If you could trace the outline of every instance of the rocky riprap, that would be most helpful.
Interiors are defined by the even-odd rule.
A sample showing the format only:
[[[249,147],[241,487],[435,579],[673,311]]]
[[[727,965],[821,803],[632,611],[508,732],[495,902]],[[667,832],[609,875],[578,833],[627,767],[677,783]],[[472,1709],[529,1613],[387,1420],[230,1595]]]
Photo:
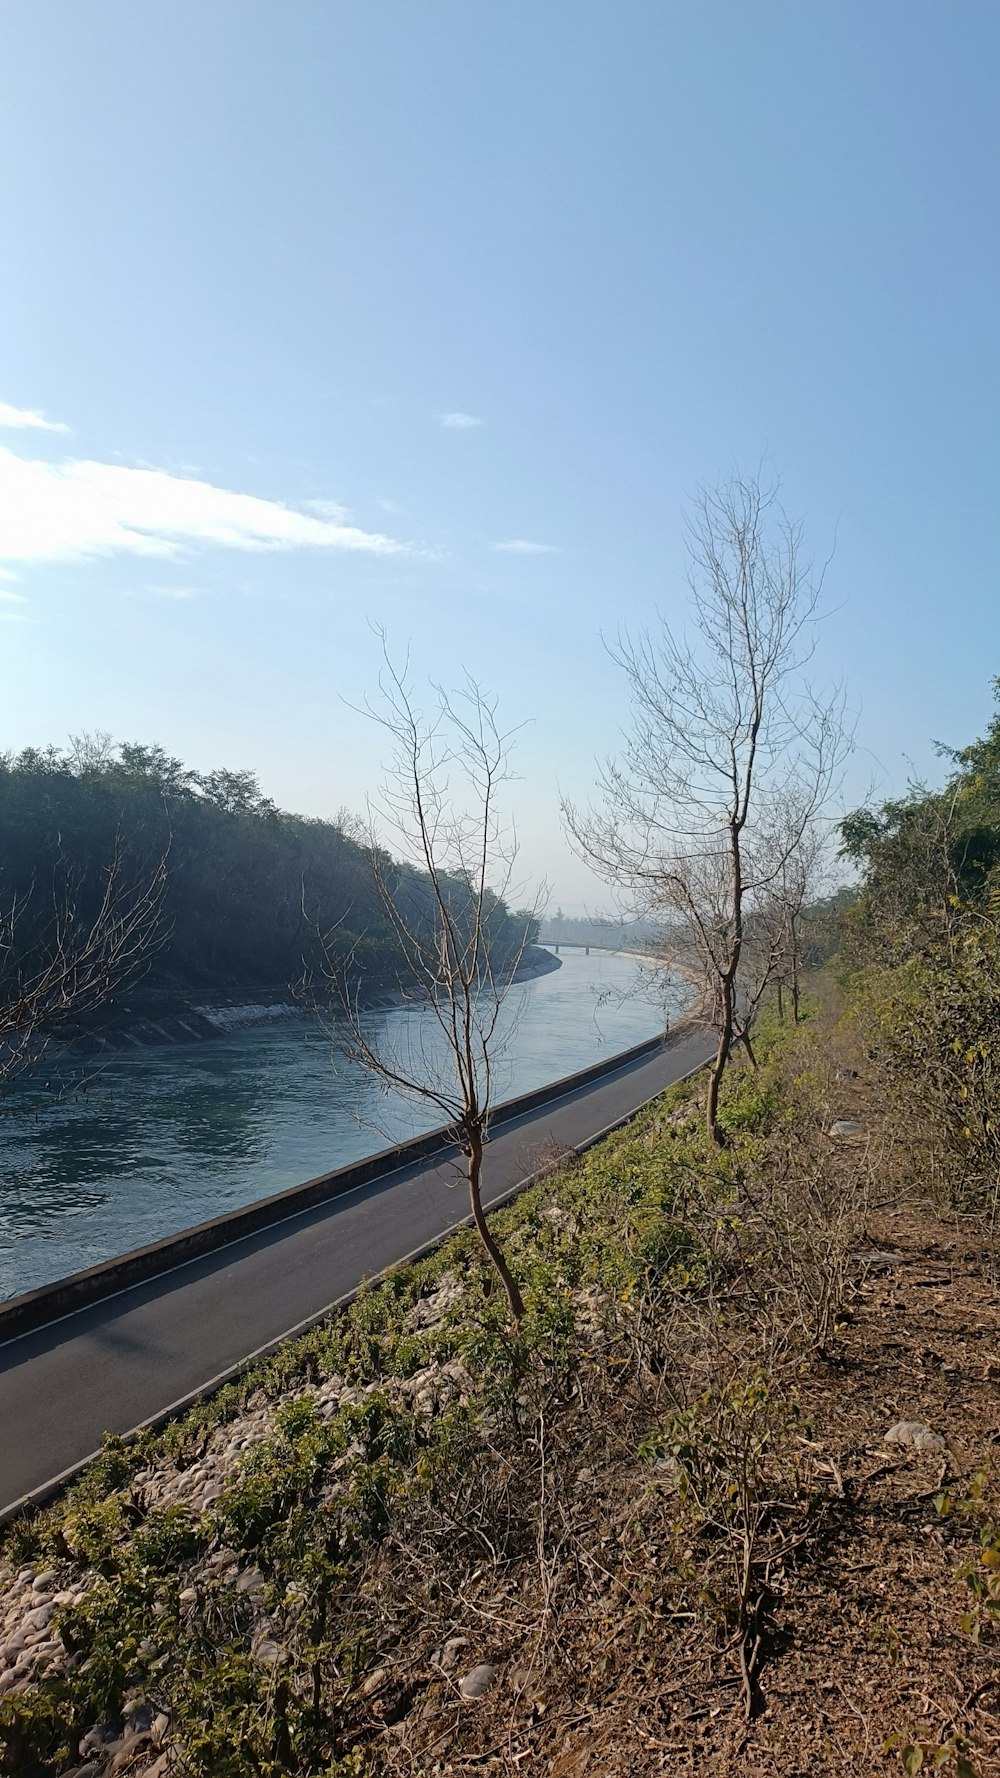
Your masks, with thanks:
[[[235,1418],[210,1430],[202,1454],[193,1462],[163,1461],[134,1473],[130,1485],[147,1515],[158,1509],[181,1508],[195,1524],[212,1512],[229,1485],[238,1479],[245,1458],[276,1433],[282,1409],[307,1400],[324,1420],[378,1392],[383,1399],[428,1417],[468,1398],[472,1382],[460,1358],[426,1365],[406,1377],[391,1377],[357,1388],[336,1375],[314,1386],[297,1385],[274,1397],[258,1391]],[[59,1636],[58,1612],[82,1604],[96,1576],[84,1557],[74,1553],[72,1514],[68,1515],[63,1536],[69,1557],[45,1568],[0,1569],[0,1697],[26,1692],[41,1680],[71,1671],[77,1658]],[[179,1571],[177,1601],[181,1610],[195,1611],[208,1597],[232,1589],[252,1611],[249,1651],[262,1666],[281,1667],[291,1658],[285,1639],[294,1627],[297,1603],[294,1586],[288,1588],[277,1612],[264,1610],[267,1582],[258,1567],[214,1536],[208,1539],[209,1551]],[[119,1722],[91,1724],[78,1743],[79,1764],[67,1768],[66,1778],[114,1778],[125,1771],[148,1778],[164,1778],[175,1769],[175,1755],[169,1745],[170,1718],[142,1696],[127,1700]],[[446,1273],[434,1291],[414,1305],[406,1320],[407,1332],[429,1332],[445,1320],[461,1293],[460,1281]],[[338,1474],[354,1454],[350,1451],[331,1465],[320,1498],[329,1501],[339,1490]]]

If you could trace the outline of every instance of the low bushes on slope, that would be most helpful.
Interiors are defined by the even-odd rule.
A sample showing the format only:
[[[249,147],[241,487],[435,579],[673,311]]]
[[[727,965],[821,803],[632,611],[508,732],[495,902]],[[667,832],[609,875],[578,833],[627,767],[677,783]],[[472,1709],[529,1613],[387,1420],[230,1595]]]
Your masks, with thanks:
[[[57,1505],[8,1533],[2,1568],[8,1682],[0,1699],[1,1771],[29,1778],[74,1771],[260,1775],[430,1771],[452,1745],[496,1770],[547,1771],[561,1743],[554,1728],[604,1698],[610,1723],[660,1670],[657,1712],[708,1668],[726,1685],[738,1725],[759,1709],[761,1670],[775,1642],[774,1577],[824,1521],[831,1482],[797,1404],[799,1380],[836,1331],[852,1217],[864,1192],[864,1165],[854,1156],[830,1157],[822,1072],[808,1055],[791,1061],[777,1029],[757,1043],[768,1065],[730,1079],[724,1113],[730,1148],[707,1149],[692,1088],[677,1088],[620,1134],[525,1193],[501,1215],[506,1248],[526,1288],[528,1314],[516,1337],[473,1236],[458,1235],[422,1264],[405,1268],[161,1433],[108,1449]],[[503,1764],[512,1709],[520,1712],[518,1765]],[[14,1647],[30,1608],[41,1614],[22,1648]]]

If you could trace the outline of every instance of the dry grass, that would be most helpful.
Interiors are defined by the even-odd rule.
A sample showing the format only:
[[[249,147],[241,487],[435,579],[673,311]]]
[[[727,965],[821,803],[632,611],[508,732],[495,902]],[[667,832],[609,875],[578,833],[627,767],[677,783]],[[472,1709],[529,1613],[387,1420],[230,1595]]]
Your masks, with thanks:
[[[966,1517],[942,1517],[934,1503],[944,1487],[961,1500],[971,1477],[989,1466],[997,1434],[994,1254],[978,1226],[940,1212],[895,1173],[891,1141],[834,1145],[826,1133],[834,1116],[873,1120],[854,1050],[827,1011],[780,1070],[784,1115],[733,1192],[729,1215],[715,1231],[715,1285],[700,1299],[680,1298],[667,1319],[635,1304],[633,1341],[620,1390],[599,1386],[549,1416],[534,1403],[521,1454],[503,1468],[506,1507],[516,1470],[521,1548],[467,1568],[440,1526],[428,1527],[420,1573],[386,1551],[376,1577],[379,1590],[423,1588],[398,1639],[420,1701],[385,1732],[385,1771],[394,1774],[520,1773],[557,1778],[708,1772],[757,1778],[901,1770],[901,1760],[984,1777],[1000,1771],[1000,1684],[991,1629],[977,1645],[963,1624],[969,1601],[959,1570],[978,1553],[977,1526]],[[435,1650],[456,1635],[468,1638],[463,1654],[497,1664],[496,1689],[475,1705],[460,1700],[455,1676],[434,1666]],[[948,1440],[944,1456],[908,1453],[883,1443],[893,1421],[921,1419]]]
[[[726,1100],[731,1149],[707,1156],[697,1105],[679,1098],[585,1162],[559,1165],[510,1213],[504,1236],[521,1263],[540,1253],[526,1345],[507,1354],[497,1317],[459,1245],[393,1322],[382,1308],[335,1360],[361,1363],[433,1418],[390,1463],[390,1506],[378,1535],[343,1544],[342,1457],[318,1476],[294,1547],[279,1521],[251,1557],[269,1569],[269,1631],[291,1655],[245,1702],[234,1677],[233,1733],[195,1746],[190,1729],[214,1683],[183,1662],[155,1697],[173,1722],[164,1749],[140,1746],[122,1773],[385,1774],[387,1778],[525,1774],[529,1778],[641,1778],[658,1773],[794,1778],[925,1768],[981,1778],[1000,1773],[996,1632],[985,1608],[971,1626],[962,1566],[976,1566],[990,1510],[1000,1348],[996,1325],[996,1253],[981,1225],[931,1205],[880,1135],[838,1144],[827,1133],[834,1117],[851,1116],[879,1131],[857,1060],[830,1005],[756,1076],[742,1069]],[[225,1586],[197,1578],[193,1649],[208,1648],[216,1631],[238,1649],[240,1613]],[[475,1411],[441,1410],[435,1377],[458,1338]],[[944,1452],[920,1454],[884,1443],[899,1419],[922,1420],[946,1439]],[[388,1374],[389,1338],[427,1342],[422,1367]],[[334,1360],[314,1338],[295,1399]],[[481,1698],[463,1698],[462,1679],[482,1663],[495,1670]],[[344,1552],[315,1586],[326,1522]],[[213,1527],[224,1500],[200,1521],[207,1552],[227,1539]],[[381,1459],[358,1470],[368,1502]],[[78,1762],[36,1763],[31,1772],[67,1772]]]

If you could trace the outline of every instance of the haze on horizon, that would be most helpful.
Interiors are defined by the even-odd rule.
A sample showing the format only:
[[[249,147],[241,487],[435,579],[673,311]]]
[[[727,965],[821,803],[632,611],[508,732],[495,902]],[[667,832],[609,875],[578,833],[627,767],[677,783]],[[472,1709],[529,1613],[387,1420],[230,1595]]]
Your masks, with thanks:
[[[959,742],[986,725],[1000,661],[1000,606],[995,587],[998,378],[995,81],[1000,19],[982,0],[949,10],[928,4],[653,3],[387,7],[361,0],[130,6],[126,0],[17,0],[7,9],[0,81],[0,210],[6,269],[0,292],[0,610],[4,645],[4,748],[57,743],[84,729],[160,744],[195,767],[250,767],[280,805],[314,815],[362,806],[381,763],[377,734],[351,706],[377,683],[380,623],[418,680],[476,674],[520,733],[514,794],[525,878],[546,877],[567,914],[608,902],[560,836],[559,792],[584,800],[627,714],[601,634],[684,612],[684,502],[701,481],[764,462],[821,561],[832,550],[818,673],[847,679],[861,718],[844,802],[941,774],[933,739]]]

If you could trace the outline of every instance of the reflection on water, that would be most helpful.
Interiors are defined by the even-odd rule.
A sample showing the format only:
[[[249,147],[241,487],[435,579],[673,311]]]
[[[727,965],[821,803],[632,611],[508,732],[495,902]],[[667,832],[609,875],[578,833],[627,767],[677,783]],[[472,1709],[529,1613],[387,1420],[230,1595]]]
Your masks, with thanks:
[[[346,1069],[316,1025],[298,1018],[195,1045],[141,1050],[115,1058],[101,1074],[22,1084],[0,1116],[0,1298],[16,1294],[376,1151],[442,1121],[432,1110],[397,1096],[384,1097],[370,1079]],[[636,980],[635,966],[622,957],[568,953],[560,970],[529,983],[515,995],[517,1027],[497,1077],[496,1098],[509,1097],[580,1069],[661,1030],[664,1011],[647,997],[627,997]],[[389,1023],[394,1039],[428,1041],[426,1022],[413,1010],[395,1009],[373,1016]]]

